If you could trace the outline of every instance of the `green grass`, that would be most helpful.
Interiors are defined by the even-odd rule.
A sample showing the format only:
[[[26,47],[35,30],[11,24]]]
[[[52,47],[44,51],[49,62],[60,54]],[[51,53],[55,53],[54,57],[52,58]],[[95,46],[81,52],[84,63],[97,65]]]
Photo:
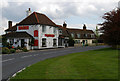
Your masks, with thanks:
[[[104,49],[89,51],[83,52],[70,54],[68,55],[58,57],[44,60],[45,61],[41,61],[29,67],[20,73],[18,73],[16,77],[12,78],[13,79],[117,79],[118,77],[118,50],[115,50],[108,48]]]

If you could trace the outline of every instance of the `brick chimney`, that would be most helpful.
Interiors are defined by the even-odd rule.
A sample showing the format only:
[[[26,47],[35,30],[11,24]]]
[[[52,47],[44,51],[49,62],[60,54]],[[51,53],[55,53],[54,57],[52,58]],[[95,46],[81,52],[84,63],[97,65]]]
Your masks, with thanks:
[[[8,21],[8,28],[11,29],[12,27],[12,21]]]
[[[64,21],[63,27],[66,28],[67,26],[67,25]]]
[[[86,30],[86,25],[84,23],[83,30]]]

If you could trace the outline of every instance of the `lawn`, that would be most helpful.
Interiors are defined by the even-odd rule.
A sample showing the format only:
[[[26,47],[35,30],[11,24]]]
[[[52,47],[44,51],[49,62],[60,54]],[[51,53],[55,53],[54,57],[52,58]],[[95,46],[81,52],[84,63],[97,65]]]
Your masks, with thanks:
[[[83,52],[78,53],[74,53],[67,55],[54,58],[43,60],[45,61],[41,61],[35,64],[34,64],[26,69],[20,73],[19,73],[13,78],[11,79],[117,79],[118,77],[118,50],[114,50],[110,48],[104,48],[106,49],[95,50]]]

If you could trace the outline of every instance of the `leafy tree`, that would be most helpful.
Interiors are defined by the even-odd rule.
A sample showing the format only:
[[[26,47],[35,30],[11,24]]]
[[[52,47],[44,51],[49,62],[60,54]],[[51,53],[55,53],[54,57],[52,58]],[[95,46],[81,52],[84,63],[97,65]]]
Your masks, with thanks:
[[[69,37],[69,38],[68,42],[69,46],[74,46],[74,42],[75,43],[72,37]]]
[[[104,16],[102,17],[105,21],[101,24],[98,24],[102,26],[100,30],[101,30],[103,34],[103,38],[105,43],[114,47],[116,47],[120,45],[120,9],[116,9],[118,10],[113,10],[104,14]]]

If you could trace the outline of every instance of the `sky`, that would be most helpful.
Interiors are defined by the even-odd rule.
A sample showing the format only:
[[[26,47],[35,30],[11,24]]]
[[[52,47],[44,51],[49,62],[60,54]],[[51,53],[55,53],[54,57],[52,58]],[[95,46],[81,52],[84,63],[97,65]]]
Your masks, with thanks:
[[[54,22],[59,25],[62,25],[64,21],[65,22],[67,23],[67,27],[70,28],[76,28],[81,29],[83,28],[83,24],[86,24],[87,28],[88,29],[95,30],[97,24],[101,23],[105,20],[102,19],[103,14],[110,11],[118,7],[118,3],[120,0],[0,0],[0,35],[6,32],[3,31],[8,28],[8,20],[13,21],[13,25],[21,21],[25,18],[26,18],[26,10],[27,12],[28,8],[31,8],[31,11],[34,12],[34,11],[37,12],[42,13],[46,15]]]

